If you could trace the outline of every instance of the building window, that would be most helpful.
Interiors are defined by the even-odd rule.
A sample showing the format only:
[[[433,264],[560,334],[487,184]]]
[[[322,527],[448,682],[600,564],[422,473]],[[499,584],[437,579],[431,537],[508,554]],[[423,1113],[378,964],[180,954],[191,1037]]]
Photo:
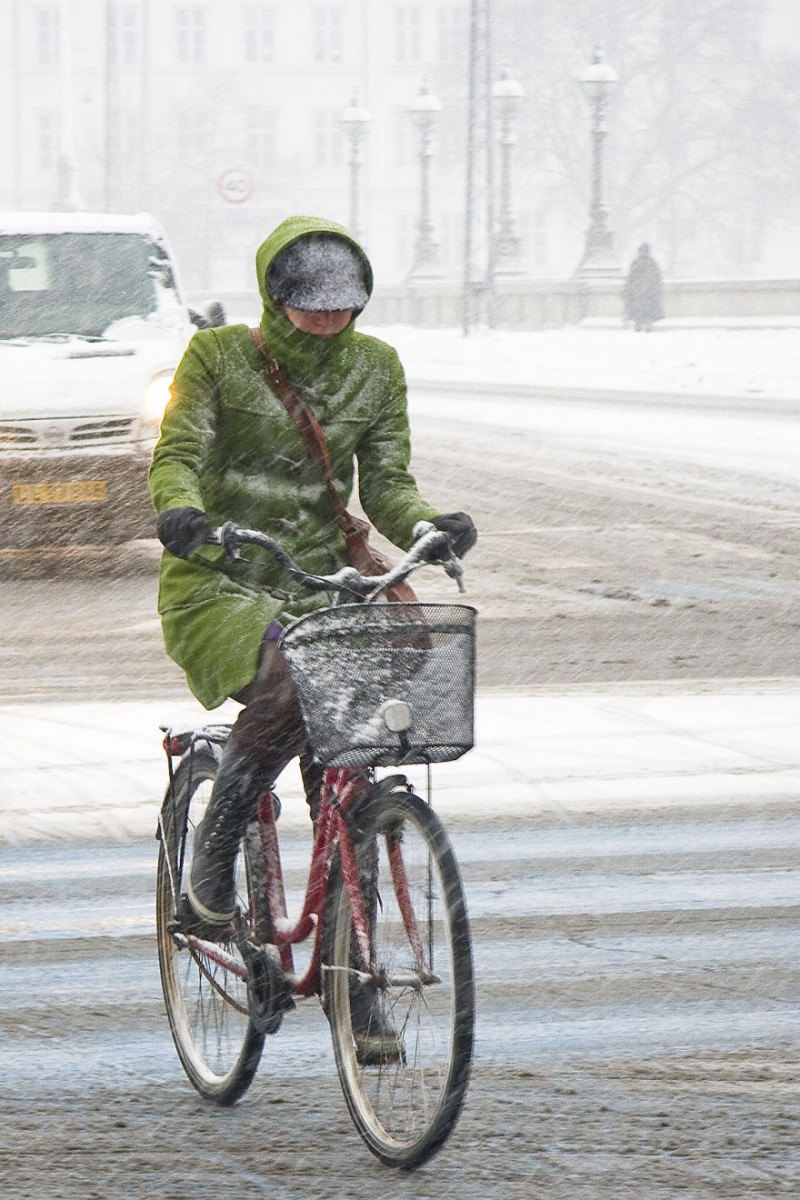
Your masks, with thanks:
[[[144,151],[142,140],[142,114],[138,108],[123,108],[119,114],[116,131],[118,136],[117,159],[117,168],[121,176],[130,184],[140,183],[141,162]]]
[[[449,5],[444,5],[439,9],[438,20],[438,63],[444,63],[451,62],[463,55],[466,59],[467,53],[468,30],[467,25],[467,10],[464,6],[456,7]]]
[[[406,108],[398,111],[395,115],[395,162],[398,167],[407,167],[415,161],[415,132],[411,118]]]
[[[60,122],[58,110],[40,110],[37,114],[37,129],[36,127],[38,167],[42,170],[52,170],[56,165],[59,153],[60,135]]]
[[[257,4],[247,4],[245,8],[245,61],[255,63],[273,61],[275,56],[275,32],[274,9],[271,5]]]
[[[414,5],[403,5],[395,7],[395,60],[398,65],[419,65],[422,60],[422,34],[421,7]]]
[[[315,5],[313,12],[313,54],[315,63],[337,63],[342,61],[344,46],[344,11],[341,5]]]
[[[436,132],[436,151],[438,160],[444,165],[455,165],[461,161],[467,132],[461,122],[451,110],[444,113]]]
[[[190,108],[181,108],[176,110],[173,123],[175,143],[175,155],[177,160],[187,166],[205,163],[205,148],[209,139],[209,111],[203,106],[194,106]]]
[[[406,271],[411,267],[414,256],[415,230],[415,219],[409,212],[402,212],[397,214],[395,221],[396,242],[395,240],[396,264],[401,270]]]
[[[256,169],[271,169],[277,164],[277,115],[275,110],[262,107],[255,107],[248,110],[245,140],[245,158]]]
[[[54,4],[38,6],[36,12],[36,38],[37,60],[40,65],[57,65],[60,60],[60,14],[58,6]]]
[[[123,4],[119,9],[117,14],[118,28],[118,49],[119,61],[126,65],[135,65],[140,63],[142,58],[142,36],[141,13],[139,6],[132,4]]]
[[[314,158],[315,166],[323,168],[341,166],[344,160],[343,149],[343,138],[339,110],[317,110],[314,115]]]
[[[180,64],[197,64],[205,62],[206,32],[206,13],[204,9],[196,6],[179,8],[176,12],[177,26],[177,59]]]

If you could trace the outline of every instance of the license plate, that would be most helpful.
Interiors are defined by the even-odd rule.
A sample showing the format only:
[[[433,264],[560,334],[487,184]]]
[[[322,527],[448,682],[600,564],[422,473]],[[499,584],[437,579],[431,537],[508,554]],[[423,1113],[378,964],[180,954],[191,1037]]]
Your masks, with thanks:
[[[43,505],[101,504],[107,502],[107,480],[83,480],[81,481],[57,481],[33,483],[18,483],[12,485],[12,504],[20,506]]]

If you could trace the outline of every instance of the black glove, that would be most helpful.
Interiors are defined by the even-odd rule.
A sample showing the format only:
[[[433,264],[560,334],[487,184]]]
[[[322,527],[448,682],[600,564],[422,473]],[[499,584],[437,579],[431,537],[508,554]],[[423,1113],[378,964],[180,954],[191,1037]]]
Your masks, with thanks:
[[[477,530],[471,518],[465,512],[456,512],[441,515],[433,518],[431,523],[438,529],[448,534],[452,542],[453,551],[458,558],[462,558],[475,544],[477,540]]]
[[[163,511],[157,518],[157,536],[168,551],[177,557],[185,558],[207,540],[212,531],[212,527],[205,513],[193,507],[176,507]]]

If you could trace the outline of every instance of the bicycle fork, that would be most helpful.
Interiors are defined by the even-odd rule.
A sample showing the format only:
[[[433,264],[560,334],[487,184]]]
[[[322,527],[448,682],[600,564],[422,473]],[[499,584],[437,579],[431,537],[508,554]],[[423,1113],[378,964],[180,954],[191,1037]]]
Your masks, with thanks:
[[[375,861],[367,863],[363,870],[347,824],[343,819],[339,840],[340,856],[356,945],[357,957],[366,967],[365,981],[378,986],[418,987],[441,981],[434,971],[430,950],[427,957],[413,901],[411,897],[402,850],[402,832],[388,828],[385,833],[387,859],[395,897],[414,961],[414,972],[392,973],[390,977],[378,968],[372,943],[377,907],[380,901],[377,891],[377,846],[370,847],[368,852]],[[387,791],[396,786],[397,777],[391,777],[378,785]],[[373,878],[365,885],[367,871]],[[374,911],[367,912],[367,898]]]

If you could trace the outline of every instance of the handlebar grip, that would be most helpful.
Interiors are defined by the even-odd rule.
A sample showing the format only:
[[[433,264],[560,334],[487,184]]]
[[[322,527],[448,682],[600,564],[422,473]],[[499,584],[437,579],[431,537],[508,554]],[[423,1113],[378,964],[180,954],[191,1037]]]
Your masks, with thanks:
[[[233,522],[229,521],[213,531],[213,540],[210,539],[211,544],[218,544],[232,562],[242,562],[242,556],[239,551],[240,541],[239,543],[237,526]]]
[[[435,527],[431,521],[419,521],[412,527],[412,537],[414,542],[418,541],[427,534],[436,530],[436,525]]]

